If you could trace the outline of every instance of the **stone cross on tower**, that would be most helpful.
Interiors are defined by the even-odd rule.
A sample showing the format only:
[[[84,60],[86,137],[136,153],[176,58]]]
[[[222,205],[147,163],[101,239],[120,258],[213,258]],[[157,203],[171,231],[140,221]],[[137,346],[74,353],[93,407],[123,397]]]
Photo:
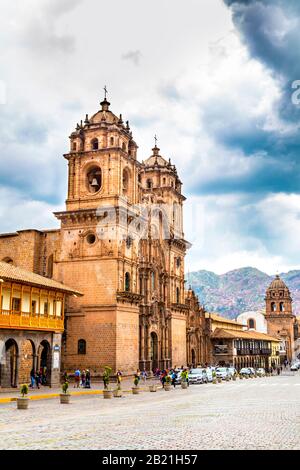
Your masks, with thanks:
[[[106,100],[107,93],[108,93],[106,85],[105,85],[103,89],[104,89],[104,100]]]

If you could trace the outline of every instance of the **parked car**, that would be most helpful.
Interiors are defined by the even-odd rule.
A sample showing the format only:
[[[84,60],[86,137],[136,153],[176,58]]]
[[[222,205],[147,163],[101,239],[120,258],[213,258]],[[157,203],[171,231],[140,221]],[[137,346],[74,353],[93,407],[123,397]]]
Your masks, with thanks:
[[[256,372],[257,375],[261,377],[263,377],[267,374],[266,373],[264,368],[258,368]]]
[[[207,383],[208,381],[205,369],[191,369],[188,376],[190,385],[191,384],[198,384]]]
[[[221,378],[225,381],[228,376],[231,380],[231,375],[228,368],[224,367],[218,367],[215,369],[217,378]]]
[[[290,368],[291,371],[298,371],[299,369],[297,364],[292,364]]]
[[[250,367],[248,369],[250,370],[250,374],[252,375],[256,375],[256,372],[254,368]]]
[[[242,368],[240,371],[240,375],[250,375],[251,373],[250,368]]]

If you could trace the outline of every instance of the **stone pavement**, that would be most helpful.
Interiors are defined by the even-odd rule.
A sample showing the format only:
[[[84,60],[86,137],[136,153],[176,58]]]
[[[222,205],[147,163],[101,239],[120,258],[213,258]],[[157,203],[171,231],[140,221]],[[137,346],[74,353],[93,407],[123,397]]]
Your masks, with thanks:
[[[127,394],[124,398],[105,400],[100,396],[73,397],[71,405],[60,405],[58,398],[30,402],[30,409],[22,411],[16,410],[16,404],[12,403],[0,405],[0,449],[162,449],[166,450],[201,449],[300,449],[300,373],[293,375],[245,380],[220,384],[194,385],[187,390],[178,389],[168,392],[161,390],[155,393],[144,392],[139,395]]]

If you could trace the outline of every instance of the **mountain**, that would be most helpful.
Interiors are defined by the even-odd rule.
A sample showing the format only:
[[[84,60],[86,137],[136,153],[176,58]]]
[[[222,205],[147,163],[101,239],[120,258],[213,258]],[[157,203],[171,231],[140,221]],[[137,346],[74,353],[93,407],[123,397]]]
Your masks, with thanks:
[[[270,276],[263,272],[255,268],[249,267],[245,267],[228,272],[222,275],[218,275],[212,272],[204,270],[190,273],[187,282],[194,290],[199,297],[200,303],[204,305],[207,311],[216,312],[230,319],[234,318],[239,314],[245,311],[258,310],[264,308],[265,304],[264,299],[266,290],[272,280],[276,276]],[[293,299],[294,314],[300,313],[300,270],[294,270],[287,273],[279,274],[289,288]]]

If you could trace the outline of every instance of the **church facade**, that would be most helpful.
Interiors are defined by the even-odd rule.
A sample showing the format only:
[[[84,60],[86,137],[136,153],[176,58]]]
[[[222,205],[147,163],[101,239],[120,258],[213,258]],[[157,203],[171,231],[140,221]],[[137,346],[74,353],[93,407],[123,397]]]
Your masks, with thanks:
[[[78,367],[88,368],[94,373],[100,373],[106,365],[130,374],[138,368],[147,370],[205,362],[209,339],[205,332],[205,314],[193,292],[185,290],[184,271],[184,258],[189,245],[183,234],[183,202],[182,185],[175,166],[161,155],[156,143],[150,156],[141,163],[137,158],[137,147],[128,123],[111,112],[109,103],[105,98],[101,103],[101,109],[78,125],[70,137],[70,150],[64,156],[68,163],[68,190],[65,211],[54,213],[60,224],[60,229],[46,231],[26,230],[0,236],[0,260],[11,260],[13,264],[68,285],[84,296],[68,296],[65,309],[65,328],[62,344],[62,368],[71,371]]]

